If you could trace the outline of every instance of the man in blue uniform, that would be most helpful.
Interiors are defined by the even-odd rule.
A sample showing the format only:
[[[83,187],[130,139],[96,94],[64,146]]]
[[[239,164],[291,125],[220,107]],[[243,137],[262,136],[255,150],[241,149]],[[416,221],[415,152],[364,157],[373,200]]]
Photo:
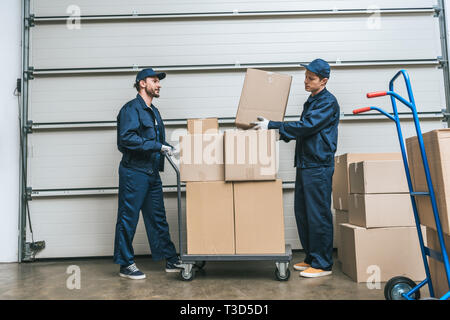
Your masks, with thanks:
[[[161,86],[159,81],[165,78],[166,73],[157,73],[150,69],[144,69],[137,74],[134,86],[138,92],[136,98],[125,104],[120,111],[117,117],[117,143],[119,151],[123,154],[119,169],[118,214],[116,228],[114,250],[114,262],[120,265],[119,276],[132,279],[144,279],[146,275],[138,269],[134,261],[134,253],[132,244],[139,218],[139,212],[142,211],[146,231],[152,254],[154,260],[166,259],[166,272],[176,272],[182,267],[174,245],[171,240],[164,206],[162,184],[159,172],[164,170],[164,152],[172,154],[173,147],[165,141],[165,128],[158,109],[152,104],[153,98],[159,98]]]
[[[294,269],[301,271],[300,275],[304,277],[319,277],[331,274],[332,266],[333,232],[331,205],[332,178],[334,171],[334,155],[336,151],[340,110],[337,100],[325,87],[330,76],[330,65],[322,59],[316,59],[308,65],[301,65],[306,68],[305,81],[305,91],[312,92],[305,104],[299,121],[283,122],[270,121],[259,116],[254,129],[279,129],[280,138],[286,142],[296,139],[295,158],[296,175],[294,208],[298,231],[301,243],[306,255],[305,261],[294,265]]]

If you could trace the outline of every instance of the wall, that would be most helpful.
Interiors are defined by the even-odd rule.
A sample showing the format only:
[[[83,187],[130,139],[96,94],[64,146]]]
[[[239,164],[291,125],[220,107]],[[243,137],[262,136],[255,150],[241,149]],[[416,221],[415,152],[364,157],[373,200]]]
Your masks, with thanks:
[[[0,19],[2,46],[0,64],[0,99],[3,110],[0,120],[0,199],[2,206],[0,213],[2,219],[0,223],[0,262],[8,262],[17,261],[17,238],[19,191],[19,147],[17,99],[13,94],[16,78],[20,77],[21,50],[20,46],[21,30],[21,1],[3,0],[0,4]],[[44,7],[43,3],[47,2],[48,10],[57,10],[59,5],[63,7],[65,13],[65,3],[70,1],[51,1],[42,0],[40,8]],[[39,200],[31,201],[32,209],[32,218],[39,213]],[[44,81],[49,79],[41,78],[34,81],[34,86],[45,85]],[[427,100],[426,106],[434,107],[441,103]],[[31,138],[32,142],[43,136],[35,133]],[[339,151],[339,153],[357,151],[348,148]],[[39,108],[31,109],[33,115],[38,115]],[[39,219],[34,219],[37,228],[39,232]],[[360,105],[353,102],[346,104],[349,108],[354,105]],[[46,237],[37,237],[36,240],[50,240]],[[352,135],[345,133],[342,140]],[[45,174],[45,172],[37,170],[34,173]],[[92,1],[84,0],[85,3],[92,5]],[[33,170],[30,177],[32,182],[36,176],[32,176]],[[43,213],[49,214],[48,206]],[[376,87],[372,82],[369,88]],[[379,85],[385,85],[384,79]],[[450,18],[450,10],[446,13]],[[413,7],[412,2],[407,3]],[[60,208],[66,207],[64,203]],[[383,1],[387,7],[387,1]],[[40,93],[36,89],[34,93]],[[434,122],[428,121],[434,126]],[[94,5],[105,8],[94,3]],[[422,77],[415,77],[416,80]],[[117,202],[114,199],[111,203]],[[36,147],[36,152],[40,150]],[[420,0],[415,2],[422,3]]]
[[[375,120],[369,115],[356,119],[351,115],[352,109],[368,105],[366,92],[387,89],[388,81],[401,67],[407,69],[412,79],[419,111],[426,114],[421,122],[424,132],[443,126],[437,115],[445,103],[442,70],[438,69],[437,57],[441,54],[438,19],[434,17],[431,9],[437,0],[349,0],[333,1],[323,0],[283,1],[249,0],[244,1],[228,0],[165,1],[77,0],[76,5],[70,0],[31,0],[31,12],[38,18],[35,27],[31,28],[30,66],[35,68],[34,79],[30,81],[29,118],[34,123],[33,133],[28,136],[28,185],[33,191],[30,206],[35,240],[45,240],[46,246],[35,258],[98,256],[112,256],[116,217],[119,153],[116,146],[116,129],[114,123],[118,110],[136,94],[131,85],[136,72],[108,72],[115,68],[152,66],[169,74],[162,84],[162,96],[156,103],[165,121],[169,143],[176,144],[177,136],[185,131],[184,119],[196,117],[221,117],[221,129],[231,128],[242,89],[246,65],[293,75],[292,88],[286,113],[297,119],[307,95],[303,88],[304,71],[297,64],[320,57],[336,64],[328,87],[338,98],[343,114],[339,134],[338,154],[349,152],[386,152],[399,150],[394,126],[389,120]],[[301,248],[295,224],[292,189],[284,189],[286,241],[295,249]],[[286,183],[295,181],[295,170],[292,165],[295,144],[280,143],[280,177]],[[250,16],[241,12],[340,9],[352,10],[353,14],[277,15]],[[176,13],[177,17],[134,19],[82,20],[77,23],[77,16],[132,14]],[[178,235],[177,203],[173,192],[165,192],[165,205],[172,239],[177,245]],[[135,254],[148,254],[149,248],[142,222],[137,229],[134,244]],[[174,186],[176,176],[168,164],[167,169],[161,176],[164,186]],[[393,8],[407,10],[401,14],[397,9],[382,15],[365,10],[375,4],[382,9]],[[389,99],[380,98],[372,103],[391,111]],[[41,18],[60,17],[69,13],[72,19],[52,23]],[[200,13],[235,12],[227,17],[206,17]],[[412,121],[404,121],[405,137],[413,135]],[[405,96],[405,86],[399,81],[395,89]]]
[[[13,262],[18,260],[18,223],[19,201],[19,144],[18,97],[13,95],[16,84],[16,79],[20,77],[21,71],[21,1],[13,0],[2,0],[0,3],[0,36],[1,42],[0,71],[0,104],[1,108],[0,127],[0,200],[1,207],[0,212],[1,219],[0,226],[0,262]]]

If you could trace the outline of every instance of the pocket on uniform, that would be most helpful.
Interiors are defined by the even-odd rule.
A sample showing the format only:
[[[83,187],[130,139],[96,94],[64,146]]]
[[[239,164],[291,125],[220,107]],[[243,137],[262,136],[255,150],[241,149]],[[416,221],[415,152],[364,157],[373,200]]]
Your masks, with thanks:
[[[304,169],[309,171],[307,171],[307,174],[311,180],[310,182],[315,181],[324,181],[325,179],[325,174],[324,176],[325,170],[326,168],[322,166],[318,167]]]
[[[145,138],[152,139],[154,139],[156,136],[155,127],[151,120],[146,118],[142,118],[141,121],[143,127]]]
[[[143,126],[147,128],[152,127],[154,127],[154,123],[150,120],[152,119],[148,119],[146,116],[145,118],[141,118],[141,122]]]
[[[323,132],[324,131],[320,131],[321,140],[323,141],[324,147],[325,145],[328,152],[332,152],[332,147],[330,142],[327,137]]]

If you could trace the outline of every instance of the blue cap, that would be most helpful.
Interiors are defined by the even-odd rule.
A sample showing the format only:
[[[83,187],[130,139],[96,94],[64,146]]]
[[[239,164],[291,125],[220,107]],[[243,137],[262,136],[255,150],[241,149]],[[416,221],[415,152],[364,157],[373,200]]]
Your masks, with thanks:
[[[156,76],[157,77],[161,80],[165,78],[166,77],[166,73],[162,72],[157,73],[151,68],[140,70],[136,76],[136,82],[143,80],[148,77]]]
[[[304,67],[308,70],[312,72],[325,78],[329,78],[330,76],[330,65],[325,61],[321,59],[316,59],[309,64],[310,65],[302,64],[300,65]]]

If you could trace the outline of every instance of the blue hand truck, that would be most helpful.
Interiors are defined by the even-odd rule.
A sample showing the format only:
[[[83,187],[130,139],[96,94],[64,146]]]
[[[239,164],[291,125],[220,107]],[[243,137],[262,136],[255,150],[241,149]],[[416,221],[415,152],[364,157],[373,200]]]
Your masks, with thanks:
[[[384,96],[390,96],[393,109],[393,115],[380,108],[374,106],[357,109],[353,111],[354,115],[365,112],[375,110],[379,112],[396,123],[399,141],[408,185],[410,193],[416,226],[426,275],[426,279],[416,285],[416,283],[410,279],[401,276],[390,279],[386,284],[384,292],[386,300],[411,300],[420,299],[420,288],[427,284],[429,289],[430,297],[435,298],[427,257],[433,258],[443,262],[446,273],[447,281],[450,288],[450,267],[448,254],[446,250],[445,244],[434,191],[429,168],[428,160],[426,154],[415,102],[411,86],[410,78],[406,70],[400,70],[391,80],[389,84],[389,91],[374,92],[367,94],[367,98],[372,98]],[[398,100],[411,109],[413,117],[424,168],[428,188],[428,192],[414,192],[411,179],[398,111],[396,101]],[[415,200],[419,196],[426,196],[430,197],[437,232],[441,251],[438,252],[425,246],[417,208]],[[394,91],[394,84],[397,78],[403,74],[409,98],[409,101]],[[446,300],[450,298],[450,290],[439,299]]]

